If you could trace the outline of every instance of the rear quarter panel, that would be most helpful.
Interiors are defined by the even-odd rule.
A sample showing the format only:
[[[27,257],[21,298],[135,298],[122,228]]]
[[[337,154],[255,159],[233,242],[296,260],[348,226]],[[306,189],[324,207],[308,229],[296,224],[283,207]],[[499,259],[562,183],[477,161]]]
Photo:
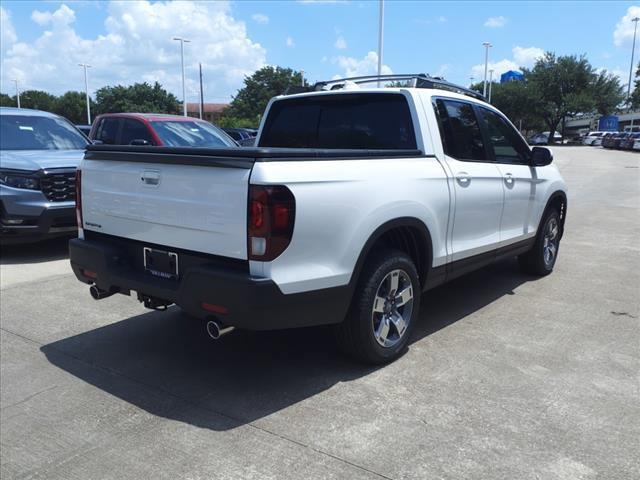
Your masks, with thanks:
[[[446,236],[450,202],[445,172],[439,162],[431,156],[413,158],[263,162],[256,162],[251,177],[251,184],[283,184],[291,190],[296,200],[296,216],[292,241],[283,254],[271,262],[250,262],[253,274],[272,278],[284,293],[294,293],[348,284],[359,255],[369,237],[378,227],[391,220],[402,217],[413,217],[423,222],[431,234],[433,246],[433,266],[446,262]]]

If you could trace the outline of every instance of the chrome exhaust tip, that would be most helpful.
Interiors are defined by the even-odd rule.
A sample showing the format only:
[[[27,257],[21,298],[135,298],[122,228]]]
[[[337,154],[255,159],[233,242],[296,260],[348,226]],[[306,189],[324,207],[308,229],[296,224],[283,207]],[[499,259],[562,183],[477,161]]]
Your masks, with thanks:
[[[224,326],[215,321],[211,320],[206,323],[207,334],[214,340],[219,340],[221,337],[234,331],[236,327],[230,326]]]
[[[93,299],[95,300],[99,300],[112,296],[116,292],[111,292],[104,290],[101,289],[95,285],[90,286],[90,293]]]

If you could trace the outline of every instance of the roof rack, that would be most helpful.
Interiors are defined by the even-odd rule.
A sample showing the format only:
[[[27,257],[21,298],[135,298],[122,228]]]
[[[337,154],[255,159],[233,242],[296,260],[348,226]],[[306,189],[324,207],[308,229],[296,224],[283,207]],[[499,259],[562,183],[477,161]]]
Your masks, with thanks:
[[[345,88],[349,83],[356,84],[380,82],[407,81],[407,87],[439,89],[453,92],[469,96],[479,100],[486,100],[484,96],[478,92],[449,82],[439,77],[432,77],[426,74],[422,73],[420,74],[398,74],[363,76],[344,78],[318,82],[314,85],[309,87],[297,86],[292,86],[287,89],[284,95],[307,92],[329,90],[336,90]]]

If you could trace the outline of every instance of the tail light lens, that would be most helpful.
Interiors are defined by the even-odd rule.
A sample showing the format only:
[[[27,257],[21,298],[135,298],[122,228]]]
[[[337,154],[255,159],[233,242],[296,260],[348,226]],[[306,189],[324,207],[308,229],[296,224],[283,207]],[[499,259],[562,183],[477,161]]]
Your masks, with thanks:
[[[271,261],[278,257],[288,246],[292,238],[295,216],[295,199],[291,191],[286,186],[270,186],[250,185],[248,212],[248,256],[250,260]]]
[[[75,202],[76,218],[79,231],[81,232],[83,228],[82,206],[81,195],[81,170],[77,168],[75,179]]]

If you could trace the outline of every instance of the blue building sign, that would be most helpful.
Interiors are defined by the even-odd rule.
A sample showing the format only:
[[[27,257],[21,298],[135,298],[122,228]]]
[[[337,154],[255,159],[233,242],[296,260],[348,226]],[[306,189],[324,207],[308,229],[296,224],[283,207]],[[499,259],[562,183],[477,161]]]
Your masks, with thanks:
[[[614,115],[610,115],[608,116],[602,116],[598,121],[598,131],[619,131],[619,117]]]
[[[513,81],[523,81],[524,77],[523,73],[517,71],[511,70],[501,74],[500,81],[501,84]]]

